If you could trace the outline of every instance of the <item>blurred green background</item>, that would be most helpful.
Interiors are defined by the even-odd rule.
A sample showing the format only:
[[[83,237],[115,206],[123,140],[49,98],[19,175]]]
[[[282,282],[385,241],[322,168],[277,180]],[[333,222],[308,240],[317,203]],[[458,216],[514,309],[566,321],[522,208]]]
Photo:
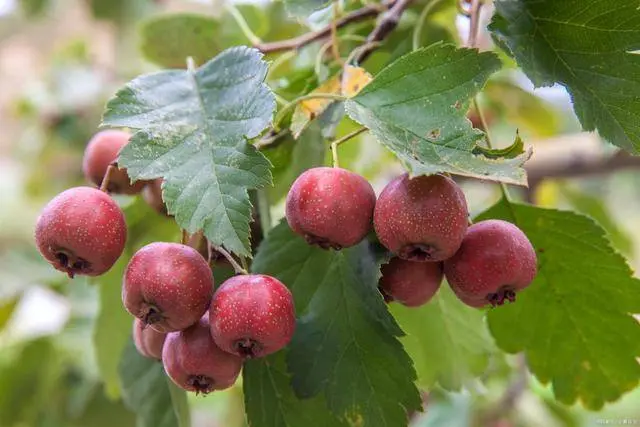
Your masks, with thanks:
[[[221,4],[207,1],[163,0],[0,0],[0,255],[0,427],[135,426],[135,415],[121,402],[118,383],[104,372],[116,373],[118,356],[103,354],[110,337],[95,332],[97,328],[125,328],[121,322],[110,325],[112,311],[122,311],[118,298],[121,266],[93,283],[83,277],[71,281],[48,266],[39,256],[31,239],[37,213],[52,196],[69,187],[84,184],[80,164],[85,144],[97,128],[105,101],[120,85],[139,74],[158,68],[140,55],[140,22],[157,15],[187,11],[213,16],[220,14]],[[558,87],[533,91],[525,77],[508,69],[491,80],[482,99],[492,123],[492,130],[500,144],[509,144],[517,127],[527,144],[535,146],[535,154],[529,166],[535,184],[529,192],[519,190],[518,196],[544,206],[573,209],[590,215],[606,228],[614,245],[636,266],[639,260],[636,248],[640,238],[640,176],[633,167],[567,178],[546,177],[544,172],[569,170],[576,165],[605,162],[614,150],[594,135],[581,133],[564,89]],[[597,413],[555,404],[550,389],[531,380],[522,390],[518,389],[513,403],[507,402],[509,387],[517,386],[517,357],[494,363],[484,377],[468,385],[465,392],[455,394],[433,389],[427,399],[427,412],[414,418],[413,425],[426,427],[484,425],[483,416],[506,403],[512,409],[491,426],[577,426],[624,425],[625,418],[640,424],[640,389]],[[377,191],[400,170],[394,158],[366,135],[341,149],[341,163],[371,179]],[[232,389],[205,397],[190,396],[194,427],[244,426],[241,384]],[[280,3],[241,5],[254,31],[266,40],[285,39],[304,31],[304,24],[286,20]],[[307,89],[319,46],[313,44],[283,66],[269,84],[288,100]],[[117,198],[138,221],[136,242],[176,238],[179,231],[173,222],[154,213],[138,198]],[[495,186],[477,182],[463,182],[473,213],[481,212],[500,196]],[[464,25],[444,6],[428,37],[456,39],[464,30]],[[212,32],[211,49],[247,42],[233,21],[225,18]],[[375,54],[366,65],[373,73],[408,48],[392,42]],[[285,143],[283,148],[267,154],[275,164],[285,164],[300,155]],[[163,50],[154,45],[146,47],[148,57],[171,55],[171,46]],[[397,31],[410,30],[417,13],[409,11]],[[272,207],[274,219],[282,215],[282,202]],[[337,132],[345,133],[354,125],[341,124]],[[282,198],[282,187],[272,194],[273,200]],[[95,341],[103,347],[99,356],[94,350]],[[320,14],[316,23],[327,19]]]

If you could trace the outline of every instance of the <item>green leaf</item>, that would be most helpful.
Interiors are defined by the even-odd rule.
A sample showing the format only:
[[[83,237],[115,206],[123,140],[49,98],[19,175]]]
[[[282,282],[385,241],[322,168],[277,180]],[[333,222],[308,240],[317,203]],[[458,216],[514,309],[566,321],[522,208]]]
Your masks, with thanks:
[[[579,399],[590,409],[598,409],[636,387],[640,379],[640,324],[631,314],[640,312],[640,280],[634,278],[623,257],[611,249],[603,230],[589,218],[573,213],[517,204],[503,200],[481,215],[479,219],[498,218],[512,222],[525,232],[537,251],[539,271],[533,283],[519,295],[515,304],[509,304],[490,311],[488,317],[490,330],[500,348],[511,353],[524,351],[531,370],[543,384],[551,381],[556,399],[569,405]]]
[[[50,0],[20,0],[19,2],[21,9],[26,16],[30,18],[36,18],[41,16],[47,11],[50,6]]]
[[[122,279],[127,263],[136,250],[144,245],[153,241],[174,241],[179,235],[179,231],[172,220],[158,214],[144,202],[142,198],[137,198],[135,202],[125,207],[124,211],[128,228],[128,238],[127,245],[123,254],[115,265],[105,274],[95,279],[99,288],[100,308],[93,329],[93,342],[96,361],[101,377],[105,384],[105,391],[109,397],[114,398],[119,397],[121,387],[118,368],[122,354],[132,330],[133,317],[123,308],[121,296],[121,287]]]
[[[119,157],[119,162],[126,167],[132,179],[149,179],[164,176],[163,196],[169,211],[181,227],[191,233],[201,229],[213,244],[224,247],[239,255],[250,256],[249,225],[251,218],[251,204],[246,190],[262,187],[271,183],[270,165],[266,158],[247,142],[247,138],[257,137],[271,120],[275,106],[274,96],[263,82],[267,71],[267,66],[258,50],[242,47],[227,49],[215,58],[196,70],[173,70],[140,76],[129,83],[107,104],[103,121],[105,125],[131,128],[137,131]]]
[[[619,0],[613,3],[607,0],[587,0],[579,2],[571,2],[551,0],[498,0],[496,4],[496,13],[490,27],[499,45],[509,51],[536,86],[549,86],[557,82],[566,87],[572,97],[575,111],[584,129],[589,131],[597,129],[602,136],[611,142],[631,152],[640,152],[640,92],[640,56],[632,52],[640,49],[640,24],[637,0]]]
[[[403,333],[387,310],[386,305],[377,289],[379,267],[366,241],[355,247],[340,251],[327,251],[307,245],[303,239],[293,234],[285,222],[271,231],[260,247],[254,263],[254,270],[276,276],[292,290],[299,319],[296,332],[290,345],[287,360],[292,377],[292,384],[297,396],[305,399],[323,394],[329,408],[337,417],[353,425],[380,426],[401,426],[407,424],[407,414],[421,407],[421,399],[413,382],[416,376],[412,363],[397,339]]]
[[[0,301],[0,332],[2,331],[8,322],[11,318],[17,306],[20,301],[22,295],[21,294],[8,299]]]
[[[346,109],[351,118],[371,129],[372,134],[403,161],[413,175],[431,174],[443,172],[522,185],[526,184],[526,175],[522,166],[529,154],[524,154],[514,159],[492,159],[472,152],[477,142],[483,138],[483,132],[472,128],[466,117],[470,99],[480,90],[490,75],[501,67],[496,54],[468,49],[458,49],[453,46],[444,44],[435,44],[404,56],[383,70],[355,97],[346,102]]]
[[[136,412],[138,419],[137,427],[190,427],[190,420],[186,392],[177,389],[166,375],[160,362],[141,356],[136,349],[132,340],[129,340],[119,367],[120,374],[123,387],[123,398],[127,407]]]
[[[294,16],[299,17],[305,18],[312,13],[325,7],[330,4],[330,0],[284,0],[286,10],[289,14]]]
[[[487,367],[489,355],[496,349],[485,322],[483,312],[466,306],[460,303],[445,282],[437,294],[428,304],[418,308],[408,308],[398,304],[392,304],[392,313],[406,334],[401,341],[414,362],[418,373],[418,383],[426,388],[430,389],[437,383],[447,390],[458,390],[470,379],[483,373]]]
[[[523,141],[518,132],[516,132],[516,136],[513,143],[507,147],[501,148],[489,148],[478,145],[473,149],[473,154],[481,154],[489,158],[496,159],[502,158],[509,159],[513,159],[518,157],[525,153]]]
[[[607,206],[602,199],[566,185],[561,185],[560,190],[561,194],[571,205],[575,210],[594,219],[597,223],[605,229],[610,240],[613,246],[625,255],[629,256],[633,254],[633,241],[630,237],[612,217]]]
[[[346,426],[343,422],[334,417],[328,409],[324,401],[320,396],[309,399],[298,399],[290,385],[290,378],[286,371],[285,357],[284,352],[279,352],[266,358],[251,360],[246,362],[243,369],[243,383],[245,398],[245,404],[249,426],[256,427],[287,427],[310,426],[316,425],[337,427]]]
[[[141,50],[145,58],[154,63],[167,68],[186,68],[186,58],[191,56],[196,64],[201,64],[221,51],[225,47],[219,38],[220,24],[216,19],[204,15],[184,13],[164,15],[151,18],[143,23],[140,30],[141,42]]]

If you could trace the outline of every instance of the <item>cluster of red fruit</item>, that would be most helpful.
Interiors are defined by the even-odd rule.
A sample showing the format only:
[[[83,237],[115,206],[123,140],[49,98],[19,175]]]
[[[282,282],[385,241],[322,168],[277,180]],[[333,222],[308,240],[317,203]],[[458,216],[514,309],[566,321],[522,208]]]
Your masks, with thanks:
[[[422,176],[411,179],[405,174],[391,181],[377,199],[371,185],[361,176],[340,168],[319,167],[305,171],[293,184],[287,197],[286,216],[290,227],[310,243],[326,248],[339,249],[356,245],[370,233],[372,224],[380,243],[394,255],[382,268],[379,289],[387,302],[394,301],[413,307],[425,304],[433,297],[445,276],[453,291],[462,302],[473,307],[502,305],[506,300],[515,301],[516,292],[528,286],[537,274],[537,263],[535,251],[525,234],[513,224],[498,220],[485,220],[469,226],[467,202],[461,188],[450,178],[442,175]]]
[[[133,332],[135,345],[143,356],[162,360],[166,372],[175,383],[187,390],[203,393],[227,388],[235,383],[245,358],[264,357],[288,345],[295,328],[295,313],[292,295],[281,282],[271,276],[242,274],[228,279],[214,291],[214,279],[209,263],[197,250],[183,244],[156,242],[139,249],[130,260],[123,278],[122,297],[125,308],[135,317]],[[147,182],[131,184],[125,169],[117,169],[114,163],[121,149],[128,141],[130,135],[121,131],[103,131],[94,136],[85,149],[83,168],[86,178],[101,188],[77,187],[64,191],[47,204],[37,221],[35,237],[40,252],[57,269],[73,277],[77,274],[97,276],[109,270],[123,253],[127,236],[127,230],[123,212],[108,192],[134,194],[141,191]]]

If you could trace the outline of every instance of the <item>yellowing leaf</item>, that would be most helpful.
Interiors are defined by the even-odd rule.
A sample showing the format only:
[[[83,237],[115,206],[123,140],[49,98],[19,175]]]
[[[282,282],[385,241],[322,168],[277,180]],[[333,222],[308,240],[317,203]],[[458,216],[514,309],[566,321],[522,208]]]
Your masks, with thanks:
[[[323,83],[311,92],[310,95],[323,93],[324,94],[341,94],[349,97],[354,96],[373,79],[364,69],[359,67],[347,66],[342,76],[338,73]],[[297,139],[311,121],[320,116],[336,100],[321,98],[316,98],[303,101],[299,103],[294,111],[290,128],[295,139]]]

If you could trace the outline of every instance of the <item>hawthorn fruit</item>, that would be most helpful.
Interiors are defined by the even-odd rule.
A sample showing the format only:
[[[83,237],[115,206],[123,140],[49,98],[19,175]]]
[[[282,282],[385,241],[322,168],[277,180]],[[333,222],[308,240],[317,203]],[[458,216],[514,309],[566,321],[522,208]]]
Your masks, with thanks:
[[[294,333],[296,319],[293,298],[286,286],[273,277],[265,275],[238,275],[227,280],[217,289],[212,300],[209,315],[211,335],[218,346],[223,350],[245,358],[258,358],[276,352],[288,344]]]
[[[326,249],[332,248],[337,250],[355,245],[364,239],[371,227],[376,198],[373,188],[363,177],[345,169],[326,167],[317,167],[306,171],[297,178],[290,189],[286,199],[286,218],[292,230],[304,237],[309,244],[314,244]]]
[[[443,278],[443,268],[442,263],[428,262],[417,262],[404,260],[395,256],[386,264],[382,266],[381,271],[382,275],[379,281],[379,288],[384,297],[386,302],[396,301],[408,307],[418,307],[428,302],[435,294],[439,288]]]
[[[435,262],[442,261],[452,256],[459,248],[468,226],[468,210],[464,194],[458,185],[451,179],[442,175],[420,176],[410,179],[408,174],[403,174],[390,182],[381,193],[376,204],[374,214],[374,228],[381,243],[400,258],[411,261],[428,261]]]
[[[126,131],[112,129],[101,131],[94,135],[86,146],[84,154],[82,168],[86,179],[99,187],[101,184],[109,166],[117,160],[120,151],[129,141],[130,136]],[[147,181],[138,181],[132,184],[128,175],[125,169],[117,169],[111,174],[107,188],[107,191],[111,193],[130,194],[137,194],[142,190]]]
[[[159,332],[145,325],[140,319],[136,318],[133,323],[133,340],[136,348],[141,355],[145,357],[160,360],[162,359],[162,350],[167,334]]]
[[[221,390],[231,387],[236,381],[242,366],[242,359],[235,355],[222,351],[213,341],[210,332],[206,314],[196,323],[183,331],[173,332],[167,335],[162,354],[162,360],[166,373],[176,385],[188,391],[206,394],[215,390]]]
[[[127,311],[155,330],[166,333],[182,330],[196,323],[208,309],[213,292],[213,276],[207,261],[194,249],[188,246],[176,243],[154,242],[138,250],[131,259],[125,271],[122,292],[122,300]]]
[[[500,220],[485,220],[472,225],[468,230],[460,248],[456,254],[444,263],[445,276],[452,289],[462,302],[473,307],[481,307],[489,304],[493,306],[501,305],[507,300],[515,302],[517,292],[529,286],[537,274],[537,262],[535,250],[526,236],[519,228],[508,222]]]
[[[55,268],[66,273],[72,278],[77,274],[92,276],[98,276],[109,270],[118,259],[124,250],[127,234],[125,219],[122,211],[115,201],[107,194],[97,189],[88,187],[76,187],[64,191],[52,199],[44,208],[37,220],[35,231],[35,239],[40,253]]]

